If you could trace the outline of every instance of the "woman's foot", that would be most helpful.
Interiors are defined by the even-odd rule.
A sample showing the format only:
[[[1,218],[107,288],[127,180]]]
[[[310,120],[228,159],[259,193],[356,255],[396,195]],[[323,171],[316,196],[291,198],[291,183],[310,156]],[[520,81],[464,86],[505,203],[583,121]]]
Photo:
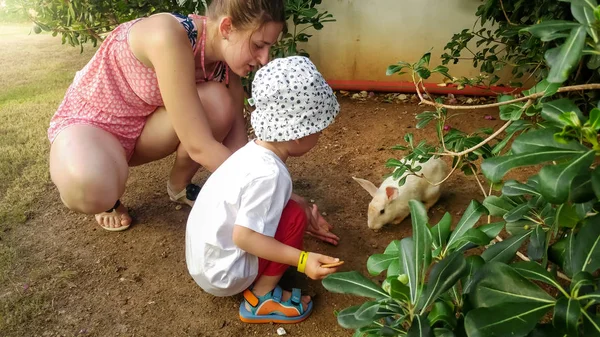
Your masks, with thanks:
[[[191,207],[193,206],[198,195],[200,191],[200,186],[191,183],[182,186],[180,185],[171,184],[171,182],[167,182],[167,190],[170,200],[179,203],[187,204]]]
[[[127,229],[131,224],[132,220],[128,213],[127,208],[123,205],[119,203],[118,207],[110,212],[103,212],[95,215],[96,220],[101,227],[109,231],[121,231]]]

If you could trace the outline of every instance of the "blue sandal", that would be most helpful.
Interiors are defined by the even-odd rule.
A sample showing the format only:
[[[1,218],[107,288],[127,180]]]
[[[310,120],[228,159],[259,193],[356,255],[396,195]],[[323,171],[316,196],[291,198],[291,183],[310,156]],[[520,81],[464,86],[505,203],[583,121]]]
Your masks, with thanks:
[[[313,305],[312,299],[308,304],[306,310],[303,310],[301,299],[301,290],[297,288],[293,288],[291,297],[286,301],[281,301],[283,291],[280,286],[276,286],[272,291],[263,296],[258,297],[248,289],[243,292],[244,300],[240,305],[239,316],[241,320],[246,323],[276,323],[287,324],[298,323],[306,319],[312,313]],[[250,305],[250,310],[246,309],[246,303]]]

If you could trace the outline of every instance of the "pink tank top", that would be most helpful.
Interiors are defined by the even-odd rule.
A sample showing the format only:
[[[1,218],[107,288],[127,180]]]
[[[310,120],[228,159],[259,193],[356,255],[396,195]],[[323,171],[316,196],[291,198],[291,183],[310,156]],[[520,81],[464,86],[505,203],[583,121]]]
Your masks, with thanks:
[[[142,18],[121,24],[105,39],[93,57],[83,69],[78,71],[61,104],[52,119],[47,133],[51,143],[61,130],[73,124],[87,124],[102,128],[116,136],[123,146],[129,158],[133,152],[136,141],[144,128],[146,117],[155,111],[157,107],[164,105],[154,70],[146,66],[137,59],[131,50],[128,39],[130,28]],[[180,22],[188,35],[194,54],[201,53],[201,69],[196,69],[196,82],[215,81],[224,82],[228,86],[229,76],[229,67],[223,62],[219,62],[212,73],[206,76],[204,64],[204,49],[206,37],[206,18],[194,15],[186,17],[178,14],[170,14]],[[193,19],[201,19],[203,24],[202,35],[198,39],[198,30]]]

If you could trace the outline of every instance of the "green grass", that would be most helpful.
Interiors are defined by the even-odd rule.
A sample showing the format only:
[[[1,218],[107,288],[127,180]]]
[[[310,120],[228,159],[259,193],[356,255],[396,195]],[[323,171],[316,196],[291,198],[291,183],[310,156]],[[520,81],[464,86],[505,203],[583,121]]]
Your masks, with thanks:
[[[50,145],[47,136],[47,130],[50,119],[60,103],[76,72],[85,65],[95,50],[90,45],[81,54],[79,49],[61,44],[60,38],[54,38],[47,34],[30,34],[31,24],[0,24],[0,283],[6,287],[0,287],[0,332],[6,324],[15,327],[24,326],[34,317],[48,311],[50,294],[42,287],[35,292],[27,291],[22,284],[13,283],[11,277],[21,258],[18,249],[9,234],[12,229],[26,221],[30,214],[36,214],[36,201],[44,197],[49,183],[48,158]],[[69,275],[57,275],[52,280],[68,279]],[[34,277],[35,271],[30,271],[30,277]]]
[[[81,54],[78,48],[62,45],[59,38],[54,38],[47,34],[30,34],[30,24],[0,24],[0,121],[0,187],[0,228],[6,228],[25,221],[30,214],[35,211],[35,200],[43,194],[49,181],[48,162],[49,143],[46,134],[50,118],[60,103],[76,71],[82,68],[96,50],[89,45]]]

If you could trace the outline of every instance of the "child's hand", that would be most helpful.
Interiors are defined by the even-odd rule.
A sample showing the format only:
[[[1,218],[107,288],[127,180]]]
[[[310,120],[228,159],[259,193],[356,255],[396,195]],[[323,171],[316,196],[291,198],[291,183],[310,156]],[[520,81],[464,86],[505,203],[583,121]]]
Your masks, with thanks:
[[[310,208],[310,215],[308,218],[307,233],[312,236],[334,245],[338,245],[339,237],[331,232],[333,226],[328,223],[321,215],[315,203]]]
[[[324,277],[337,271],[337,267],[325,268],[320,266],[324,264],[336,263],[340,259],[316,253],[309,252],[308,257],[306,264],[305,270],[305,274],[309,277],[314,280],[319,280],[324,278]]]

